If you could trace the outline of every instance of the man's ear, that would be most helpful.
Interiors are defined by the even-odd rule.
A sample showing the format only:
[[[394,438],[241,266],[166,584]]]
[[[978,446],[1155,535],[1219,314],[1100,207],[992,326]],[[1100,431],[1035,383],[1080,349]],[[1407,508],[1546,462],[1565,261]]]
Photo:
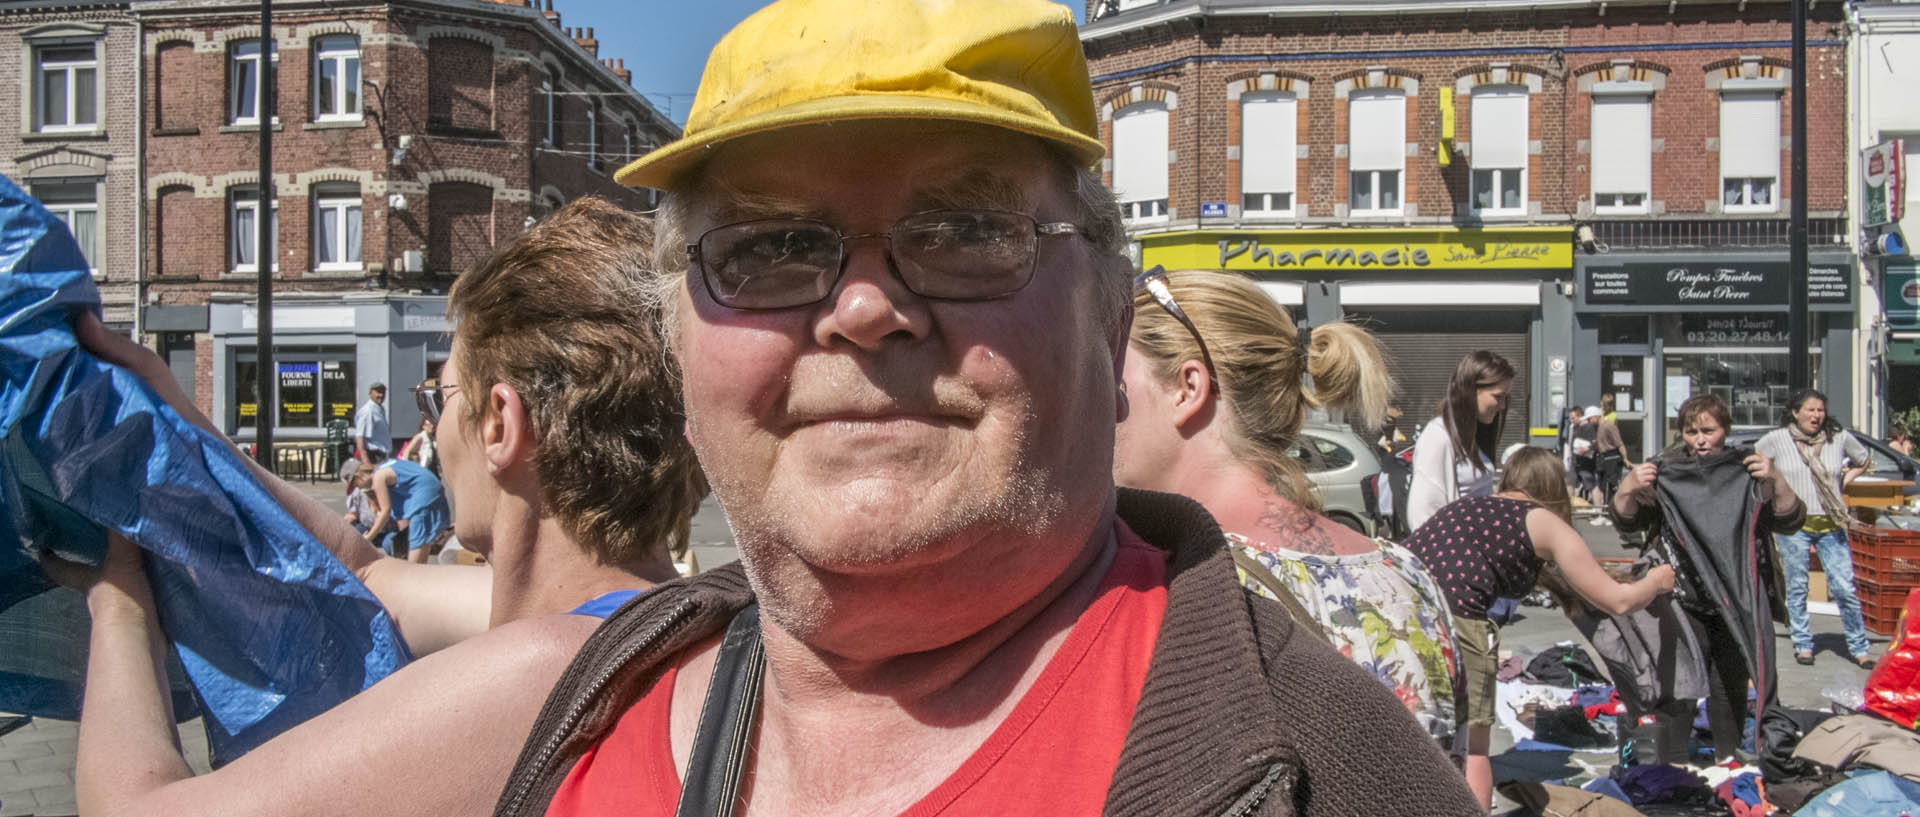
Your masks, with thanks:
[[[490,472],[497,475],[517,463],[531,461],[535,440],[527,412],[516,391],[505,383],[496,383],[487,392],[488,410],[484,412],[481,431],[481,441]]]

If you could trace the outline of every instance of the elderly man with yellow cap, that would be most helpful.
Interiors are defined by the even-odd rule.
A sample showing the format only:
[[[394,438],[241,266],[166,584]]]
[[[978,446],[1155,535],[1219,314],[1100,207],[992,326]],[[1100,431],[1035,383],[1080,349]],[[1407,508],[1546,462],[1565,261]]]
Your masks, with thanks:
[[[549,698],[499,803],[498,815],[1285,814],[1480,814],[1460,776],[1384,687],[1290,620],[1278,606],[1240,592],[1219,528],[1198,505],[1181,497],[1116,490],[1111,477],[1115,423],[1128,409],[1119,379],[1132,312],[1117,206],[1089,169],[1102,156],[1084,58],[1068,9],[1043,0],[787,0],[760,10],[714,48],[682,138],[623,168],[619,180],[668,192],[656,228],[665,332],[682,371],[688,433],[741,548],[741,563],[659,589],[612,617],[589,641]]]

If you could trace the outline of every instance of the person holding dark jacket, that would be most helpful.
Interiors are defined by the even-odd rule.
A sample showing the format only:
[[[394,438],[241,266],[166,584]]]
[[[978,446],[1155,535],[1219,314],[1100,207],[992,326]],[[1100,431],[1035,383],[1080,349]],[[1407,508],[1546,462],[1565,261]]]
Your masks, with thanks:
[[[1792,750],[1780,742],[1792,728],[1778,711],[1773,646],[1770,532],[1797,531],[1805,517],[1805,506],[1767,456],[1747,449],[1728,449],[1725,441],[1732,424],[1729,408],[1716,396],[1704,394],[1689,398],[1678,409],[1683,442],[1629,470],[1608,508],[1622,531],[1649,531],[1649,541],[1666,551],[1678,574],[1676,597],[1706,654],[1709,691],[1706,710],[1718,761],[1734,759],[1741,743],[1749,682],[1758,690],[1757,705],[1763,744],[1761,766],[1771,776]],[[1669,734],[1684,747],[1685,733],[1677,724]]]
[[[1632,584],[1617,583],[1607,575],[1572,524],[1572,514],[1563,467],[1554,453],[1542,448],[1526,447],[1515,452],[1507,459],[1496,494],[1484,497],[1466,497],[1445,506],[1407,539],[1404,546],[1429,567],[1451,607],[1464,677],[1457,712],[1465,747],[1463,770],[1481,802],[1490,805],[1494,779],[1489,757],[1491,728],[1494,722],[1499,629],[1486,612],[1496,598],[1526,595],[1548,565],[1556,565],[1573,590],[1592,605],[1609,614],[1624,614],[1642,609],[1674,586],[1674,570],[1660,565]]]

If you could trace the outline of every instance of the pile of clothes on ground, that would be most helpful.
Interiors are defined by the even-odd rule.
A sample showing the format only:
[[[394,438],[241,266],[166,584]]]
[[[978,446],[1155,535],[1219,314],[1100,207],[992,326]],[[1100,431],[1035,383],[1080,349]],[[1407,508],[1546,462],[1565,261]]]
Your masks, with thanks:
[[[1920,817],[1920,589],[1910,595],[1892,645],[1865,684],[1857,711],[1795,714],[1804,727],[1793,752],[1792,775],[1762,776],[1757,767],[1731,763],[1715,765],[1703,715],[1696,720],[1695,744],[1704,754],[1689,753],[1689,765],[1632,764],[1630,750],[1616,750],[1626,711],[1616,690],[1583,649],[1570,643],[1506,660],[1501,669],[1496,715],[1516,741],[1512,750],[1494,758],[1499,793],[1521,806],[1506,817],[1601,817],[1726,815],[1745,817]],[[1749,717],[1745,741],[1751,747],[1755,728]]]

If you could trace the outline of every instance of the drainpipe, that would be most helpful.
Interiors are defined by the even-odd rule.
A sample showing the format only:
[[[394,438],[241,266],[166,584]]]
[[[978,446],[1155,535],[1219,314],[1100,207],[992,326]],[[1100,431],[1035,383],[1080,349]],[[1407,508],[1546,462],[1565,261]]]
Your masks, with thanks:
[[[136,108],[134,113],[135,155],[135,174],[134,253],[135,289],[134,293],[132,338],[137,343],[144,343],[144,310],[146,303],[145,259],[147,255],[144,230],[147,199],[145,181],[147,177],[145,157],[146,136],[144,118],[148,96],[144,92],[144,22],[129,5],[129,12],[134,14],[134,63]]]

